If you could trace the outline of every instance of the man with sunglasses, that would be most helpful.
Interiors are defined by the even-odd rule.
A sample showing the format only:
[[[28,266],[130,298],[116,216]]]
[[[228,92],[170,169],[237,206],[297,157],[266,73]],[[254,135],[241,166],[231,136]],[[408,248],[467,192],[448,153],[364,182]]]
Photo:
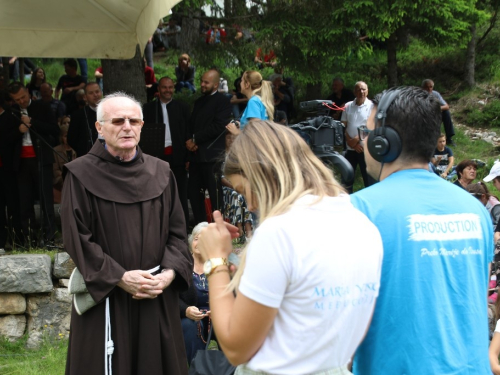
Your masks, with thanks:
[[[479,201],[463,190],[428,171],[428,164],[434,152],[437,139],[440,133],[441,112],[439,102],[435,96],[417,87],[405,87],[386,91],[373,99],[375,104],[366,126],[360,128],[359,135],[365,146],[365,156],[368,173],[380,182],[351,196],[352,203],[376,225],[382,237],[384,249],[380,290],[371,325],[363,342],[355,354],[353,371],[356,375],[379,374],[444,374],[465,375],[472,374],[489,375],[487,308],[486,299],[489,274],[488,265],[493,256],[493,236],[489,214]]]
[[[118,374],[187,374],[187,362],[183,343],[181,323],[178,317],[178,292],[185,289],[192,278],[192,258],[187,248],[184,216],[172,171],[166,162],[142,153],[138,146],[143,120],[141,105],[133,98],[123,93],[107,95],[98,105],[96,127],[105,144],[96,141],[89,153],[65,165],[67,172],[63,190],[62,209],[63,236],[66,249],[82,275],[91,298],[96,305],[85,311],[75,294],[66,368],[66,374],[104,374],[111,370]]]

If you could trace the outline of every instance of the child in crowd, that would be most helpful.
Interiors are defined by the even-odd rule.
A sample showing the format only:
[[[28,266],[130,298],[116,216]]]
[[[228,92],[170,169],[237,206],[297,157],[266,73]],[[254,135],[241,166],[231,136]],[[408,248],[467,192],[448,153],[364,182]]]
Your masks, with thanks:
[[[453,152],[450,148],[446,146],[446,134],[440,134],[438,140],[436,149],[434,153],[434,156],[431,161],[436,168],[438,173],[441,177],[446,178],[451,171],[453,167],[454,159]]]

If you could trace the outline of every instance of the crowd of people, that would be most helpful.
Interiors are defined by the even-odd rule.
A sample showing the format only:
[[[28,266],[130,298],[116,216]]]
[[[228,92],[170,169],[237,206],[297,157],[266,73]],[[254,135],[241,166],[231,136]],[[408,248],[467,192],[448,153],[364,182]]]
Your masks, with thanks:
[[[500,238],[500,203],[483,182],[476,182],[476,160],[463,160],[455,166],[453,131],[449,107],[430,80],[423,80],[421,87],[403,87],[387,90],[369,100],[367,82],[357,81],[351,93],[339,76],[332,81],[332,116],[345,124],[346,158],[355,170],[359,166],[365,188],[350,196],[294,130],[282,125],[295,116],[293,81],[279,70],[266,80],[258,70],[245,71],[236,81],[234,93],[229,93],[217,68],[203,72],[198,86],[189,55],[181,54],[173,77],[163,77],[150,88],[155,99],[142,104],[123,92],[103,96],[101,86],[78,75],[76,59],[64,60],[65,72],[53,90],[42,68],[35,68],[29,86],[12,83],[0,98],[0,206],[8,215],[1,215],[0,249],[8,242],[30,248],[40,238],[50,245],[56,238],[54,203],[60,203],[63,246],[74,261],[96,306],[81,315],[73,310],[66,373],[103,373],[112,368],[117,373],[184,374],[197,351],[204,348],[210,331],[228,360],[238,366],[236,374],[420,374],[482,374],[499,373],[500,328],[495,329],[488,358],[488,311],[485,299],[491,274],[500,273],[500,248],[494,251],[494,241]],[[160,124],[164,132],[162,153],[153,157],[142,152],[138,144],[150,127]],[[182,90],[200,94],[192,109],[173,95]],[[500,190],[500,163],[496,163],[485,180]],[[178,26],[172,22],[164,35],[168,47],[176,42]],[[247,243],[236,263],[230,263],[234,240]],[[215,25],[207,36],[209,45],[223,42],[224,36]],[[33,203],[39,198],[41,227],[37,225]],[[491,320],[500,318],[500,302],[496,311]],[[447,181],[456,173],[455,183]]]
[[[25,86],[17,82],[11,83],[1,95],[0,105],[5,115],[0,118],[0,156],[2,160],[2,205],[7,207],[7,216],[1,214],[0,252],[8,245],[28,248],[39,245],[58,246],[59,238],[53,207],[61,202],[64,164],[88,153],[100,137],[95,125],[97,118],[97,105],[102,99],[102,68],[96,69],[96,76],[101,82],[93,81],[86,82],[79,73],[76,59],[65,59],[64,64],[65,74],[60,77],[55,88],[47,81],[44,69],[40,67],[34,69],[30,82]],[[165,124],[165,149],[161,159],[169,162],[176,178],[186,223],[193,226],[207,219],[205,189],[209,195],[212,208],[226,211],[227,220],[240,227],[241,243],[252,236],[255,218],[247,209],[244,198],[232,189],[229,182],[221,176],[213,179],[213,171],[220,168],[218,156],[232,140],[218,136],[224,132],[231,118],[241,119],[242,127],[250,118],[274,119],[276,115],[286,120],[286,113],[274,109],[275,100],[280,98],[273,93],[272,84],[255,71],[245,72],[235,83],[235,92],[229,93],[226,81],[215,68],[202,75],[200,91],[202,95],[196,102],[194,111],[190,113],[186,103],[173,99],[174,93],[185,89],[196,93],[195,68],[191,64],[189,55],[181,53],[174,77],[164,77],[157,83],[153,70],[146,65],[145,78],[150,100],[143,106],[145,124]],[[255,114],[255,104],[259,100],[261,86],[265,88],[262,105],[265,110]],[[38,221],[34,209],[36,200],[40,201],[40,217]],[[190,223],[188,207],[189,199],[195,219]],[[259,95],[252,94],[257,87]],[[286,90],[290,102],[291,92]]]

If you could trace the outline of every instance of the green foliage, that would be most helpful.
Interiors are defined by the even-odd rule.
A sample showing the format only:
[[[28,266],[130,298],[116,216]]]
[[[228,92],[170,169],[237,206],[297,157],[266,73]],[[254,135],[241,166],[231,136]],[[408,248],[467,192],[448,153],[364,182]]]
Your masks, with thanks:
[[[481,81],[496,82],[500,82],[500,62],[498,58],[500,54],[500,45],[498,41],[500,37],[500,27],[495,27],[488,36],[477,49],[476,62],[476,80]],[[478,29],[478,36],[481,36],[485,32],[487,24]]]
[[[461,82],[463,75],[464,53],[452,43],[438,47],[432,46],[417,38],[410,38],[410,43],[407,49],[400,50],[398,55],[399,77],[399,84],[404,85],[413,85],[420,86],[423,79],[428,78],[434,79],[437,91],[448,91],[453,86]]]
[[[481,109],[475,108],[464,109],[468,116],[466,120],[469,126],[480,127],[500,127],[500,100],[492,100]]]
[[[470,20],[479,18],[484,19],[484,14],[475,9],[475,1],[467,0],[444,0],[439,2],[439,7],[434,0],[423,0],[416,2],[410,2],[406,0],[379,0],[375,1],[361,0],[344,3],[344,7],[338,9],[335,13],[335,19],[344,22],[348,20],[355,27],[366,32],[369,37],[382,40],[386,40],[402,28],[418,32],[419,36],[429,42],[439,44],[444,42],[449,43],[450,41],[459,42],[464,46],[470,24]]]

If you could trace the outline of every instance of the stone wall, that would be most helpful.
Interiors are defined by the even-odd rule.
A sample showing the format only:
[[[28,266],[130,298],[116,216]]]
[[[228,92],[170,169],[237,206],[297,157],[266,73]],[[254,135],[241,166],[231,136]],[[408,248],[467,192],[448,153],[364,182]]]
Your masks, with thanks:
[[[28,335],[27,347],[32,348],[38,347],[45,335],[55,338],[65,338],[69,335],[72,298],[67,289],[68,280],[75,266],[67,253],[63,252],[56,254],[53,265],[49,256],[41,254],[9,255],[0,256],[0,335],[7,337],[11,342],[20,339],[26,332]]]

